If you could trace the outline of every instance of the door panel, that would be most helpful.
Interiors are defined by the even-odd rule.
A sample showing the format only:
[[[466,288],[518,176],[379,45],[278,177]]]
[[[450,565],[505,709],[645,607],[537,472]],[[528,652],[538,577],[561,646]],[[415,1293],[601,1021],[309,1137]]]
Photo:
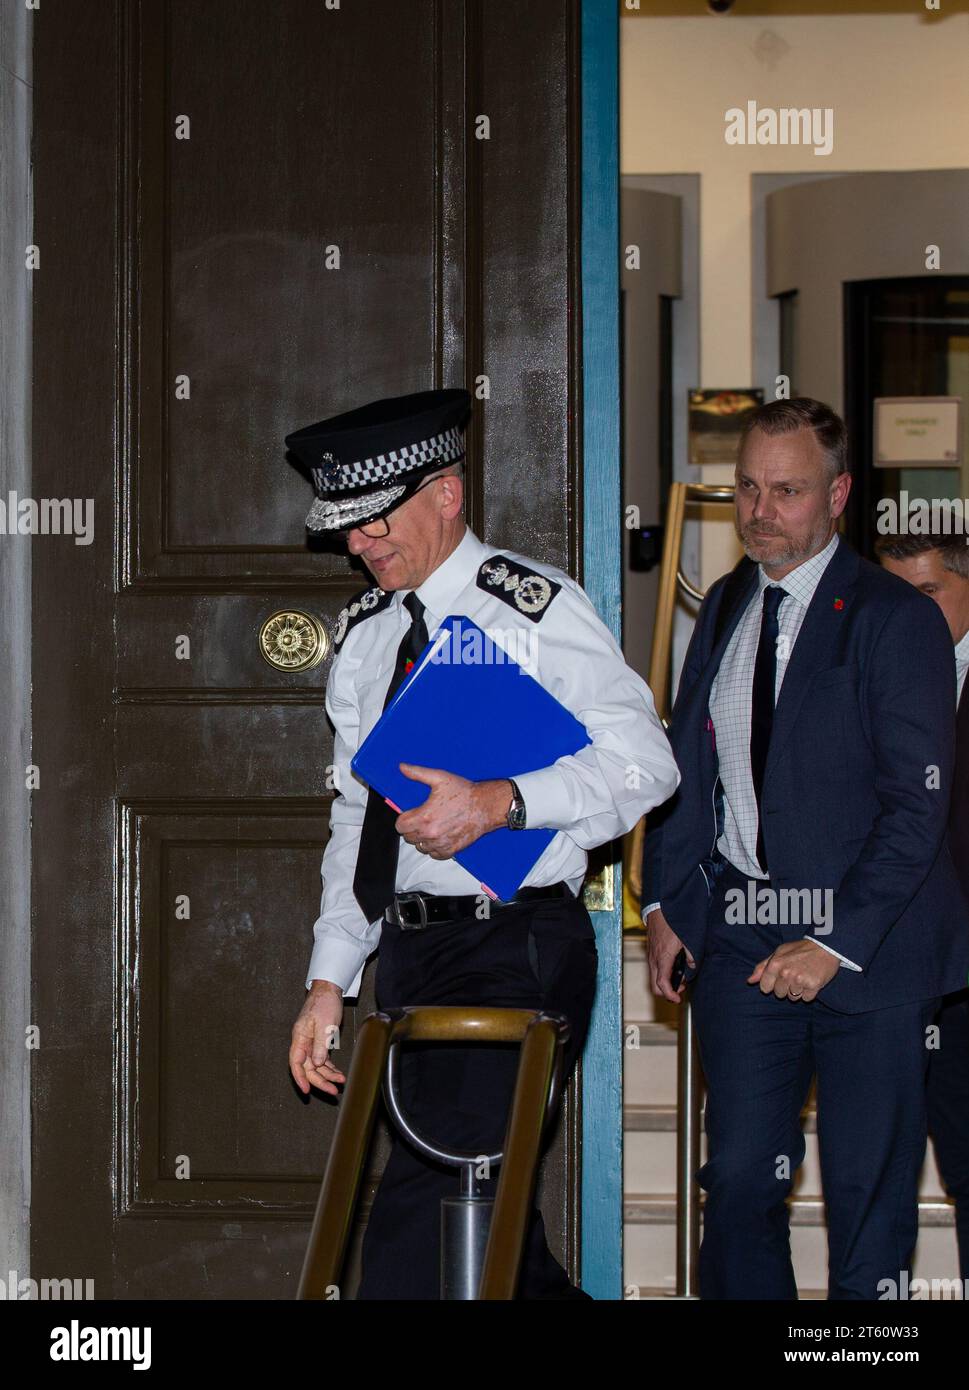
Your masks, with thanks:
[[[306,542],[310,484],[285,460],[283,436],[294,427],[381,395],[485,380],[469,441],[469,522],[488,540],[574,568],[578,547],[575,399],[575,9],[545,0],[522,9],[487,3],[379,0],[329,11],[316,0],[88,0],[48,0],[35,31],[35,234],[44,268],[34,287],[34,496],[93,498],[95,543],[42,537],[34,561],[34,739],[41,786],[33,794],[33,1015],[42,1036],[33,1064],[32,1275],[93,1277],[97,1297],[292,1298],[337,1108],[327,1097],[300,1098],[285,1068],[291,1023],[302,1001],[329,814],[332,742],[322,703],[332,652],[308,671],[278,671],[262,658],[257,637],[266,619],[284,608],[306,612],[331,634],[340,608],[367,579],[337,546]],[[552,1242],[574,1268],[577,1098],[571,1094],[548,1167],[542,1198]],[[372,1009],[372,965],[340,1039],[348,1061],[358,1020]],[[382,1134],[374,1150],[360,1221],[387,1148]],[[474,139],[474,116],[491,113],[491,141]]]

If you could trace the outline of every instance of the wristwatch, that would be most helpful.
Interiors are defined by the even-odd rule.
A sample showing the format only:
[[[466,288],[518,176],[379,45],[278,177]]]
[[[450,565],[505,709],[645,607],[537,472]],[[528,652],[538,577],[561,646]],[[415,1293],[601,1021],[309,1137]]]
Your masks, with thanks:
[[[506,819],[508,828],[512,830],[520,830],[526,828],[526,809],[524,801],[518,786],[513,779],[509,779],[513,794],[511,805],[508,811]]]

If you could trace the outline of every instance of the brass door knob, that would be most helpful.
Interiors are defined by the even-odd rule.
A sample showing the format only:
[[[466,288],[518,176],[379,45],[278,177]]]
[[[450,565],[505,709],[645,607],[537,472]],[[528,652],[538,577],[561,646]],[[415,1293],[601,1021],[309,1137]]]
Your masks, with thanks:
[[[259,648],[264,659],[276,669],[295,672],[307,670],[319,664],[328,650],[329,638],[323,625],[316,617],[297,610],[283,610],[272,615],[263,623],[259,633]]]

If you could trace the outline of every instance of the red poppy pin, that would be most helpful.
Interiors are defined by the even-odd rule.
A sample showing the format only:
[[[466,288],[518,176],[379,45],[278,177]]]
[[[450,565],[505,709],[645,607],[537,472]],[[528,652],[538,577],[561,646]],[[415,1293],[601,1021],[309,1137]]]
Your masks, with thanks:
[[[413,667],[415,663],[412,659],[407,659],[405,662],[404,673],[409,674]]]
[[[835,610],[839,611],[844,608],[844,600],[838,596],[834,601],[833,605]]]

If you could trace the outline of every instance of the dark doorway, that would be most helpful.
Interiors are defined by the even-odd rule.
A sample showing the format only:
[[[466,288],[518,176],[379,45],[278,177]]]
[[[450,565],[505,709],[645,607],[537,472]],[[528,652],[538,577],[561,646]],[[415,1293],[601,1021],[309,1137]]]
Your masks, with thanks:
[[[873,401],[879,397],[930,397],[964,395],[969,374],[969,276],[851,281],[844,286],[845,354],[845,409],[854,478],[846,519],[847,538],[864,555],[872,559],[878,503],[882,498],[898,499],[902,490],[928,500],[963,496],[959,467],[920,470],[873,468]]]

